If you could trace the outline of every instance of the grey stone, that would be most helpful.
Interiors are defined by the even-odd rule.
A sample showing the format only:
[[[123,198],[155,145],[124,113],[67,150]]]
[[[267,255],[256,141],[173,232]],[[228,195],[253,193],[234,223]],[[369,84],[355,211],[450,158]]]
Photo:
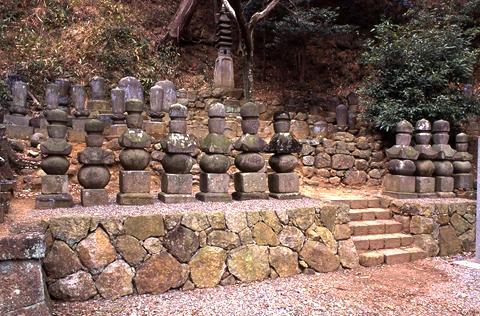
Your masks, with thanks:
[[[51,249],[43,261],[43,266],[48,276],[52,278],[61,278],[65,277],[82,269],[82,265],[76,253],[65,243],[61,241],[55,240]]]
[[[226,262],[227,252],[223,249],[216,247],[206,246],[208,247],[201,248],[189,262],[191,277],[196,287],[203,288],[216,286],[220,281],[226,267]]]
[[[228,254],[227,265],[230,273],[239,279],[243,282],[248,282],[257,281],[265,279],[269,276],[270,272],[268,253],[268,247],[253,245],[246,245],[233,250]]]
[[[225,213],[225,217],[227,228],[233,232],[238,233],[246,228],[247,228],[247,219],[246,212],[244,211],[228,211],[226,212]]]
[[[188,228],[189,228],[195,231],[202,231],[210,227],[209,220],[208,222],[207,216],[201,213],[194,212],[192,213],[188,213],[184,215],[181,224]]]
[[[163,220],[163,216],[160,214],[154,214],[150,215],[143,215],[131,216],[126,219],[124,223],[124,229],[126,234],[131,235],[135,237],[140,240],[144,240],[149,237],[153,237],[164,236],[165,232]]]
[[[90,217],[85,215],[77,215],[73,216],[69,215],[63,215],[65,216],[54,217],[50,219],[49,223],[49,227],[51,231],[54,238],[65,241],[70,247],[87,236],[90,225]]]
[[[219,247],[224,249],[229,250],[236,248],[240,245],[240,239],[237,234],[231,232],[225,231],[221,231],[217,230],[208,234],[207,240],[207,244],[211,246]]]
[[[302,231],[297,228],[293,226],[285,226],[280,232],[278,235],[278,239],[281,244],[292,249],[293,250],[297,252],[299,252],[303,246],[304,240],[305,242],[305,237],[302,232]]]
[[[97,294],[97,291],[95,287],[95,284],[90,274],[83,271],[79,271],[62,279],[57,280],[56,282],[49,285],[48,289],[51,296],[57,299],[65,301],[85,301],[91,298]]]
[[[300,259],[304,260],[311,268],[318,272],[330,272],[336,270],[340,265],[340,261],[337,255],[333,252],[324,244],[316,241],[306,241],[304,246],[300,253]]]
[[[341,264],[343,268],[347,268],[352,269],[359,267],[359,257],[355,246],[352,240],[350,239],[348,240],[343,240],[338,242],[338,253],[340,261]]]
[[[116,240],[115,245],[117,250],[124,260],[130,265],[135,267],[139,265],[143,261],[147,254],[146,250],[142,246],[138,239],[129,235],[119,236]]]
[[[95,283],[99,293],[104,299],[109,299],[114,300],[120,297],[132,294],[133,292],[133,287],[132,280],[134,276],[132,269],[128,264],[121,260],[117,260],[106,267],[105,269],[99,276]]]
[[[271,227],[262,222],[256,223],[252,230],[252,234],[253,238],[256,243],[257,244],[261,246],[276,246],[279,244],[279,240],[274,232]]]
[[[281,277],[288,277],[293,276],[300,273],[301,271],[298,264],[298,254],[290,249],[286,247],[282,247],[278,247],[270,248],[269,253],[269,259],[270,265],[274,268],[276,273]]]
[[[167,234],[164,239],[164,245],[173,256],[180,262],[188,262],[200,246],[199,239],[195,232],[181,225],[179,225],[169,232]]]
[[[115,248],[111,244],[107,235],[100,227],[95,232],[91,234],[77,245],[77,252],[80,260],[93,274],[98,273],[102,271],[107,265],[115,260],[116,256]]]

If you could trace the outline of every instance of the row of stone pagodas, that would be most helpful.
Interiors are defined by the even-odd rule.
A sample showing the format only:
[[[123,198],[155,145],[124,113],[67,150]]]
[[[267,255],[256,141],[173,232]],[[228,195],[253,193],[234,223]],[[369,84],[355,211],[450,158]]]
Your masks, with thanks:
[[[391,159],[388,163],[390,174],[386,176],[384,184],[385,189],[383,194],[397,198],[434,198],[438,197],[447,198],[455,197],[454,189],[468,190],[473,189],[473,177],[470,173],[472,169],[470,161],[473,156],[467,153],[468,145],[468,137],[463,133],[458,134],[456,138],[458,152],[453,149],[448,143],[449,139],[450,125],[447,121],[439,120],[434,122],[433,127],[429,121],[424,119],[417,121],[415,127],[415,132],[416,147],[410,146],[413,131],[413,127],[408,121],[403,121],[397,124],[396,131],[396,145],[386,151],[387,157]],[[433,137],[433,146],[429,143]]]

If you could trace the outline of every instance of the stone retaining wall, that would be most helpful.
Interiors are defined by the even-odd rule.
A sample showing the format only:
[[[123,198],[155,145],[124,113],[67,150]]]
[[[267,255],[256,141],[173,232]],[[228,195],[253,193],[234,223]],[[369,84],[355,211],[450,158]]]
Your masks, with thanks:
[[[399,200],[384,199],[384,203],[388,205],[394,214],[394,219],[403,223],[403,232],[413,234],[415,244],[427,252],[427,256],[444,256],[467,252],[475,251],[476,202],[414,202]]]
[[[185,290],[261,280],[268,278],[287,277],[301,273],[328,272],[344,268],[354,268],[358,266],[358,255],[350,237],[349,220],[349,207],[342,204],[276,211],[247,211],[214,212],[207,215],[200,213],[168,215],[150,215],[113,217],[65,216],[52,218],[47,225],[47,255],[42,263],[47,275],[48,289],[53,298],[63,300],[82,301],[99,295],[108,300],[131,294],[162,293],[170,289],[179,288]]]

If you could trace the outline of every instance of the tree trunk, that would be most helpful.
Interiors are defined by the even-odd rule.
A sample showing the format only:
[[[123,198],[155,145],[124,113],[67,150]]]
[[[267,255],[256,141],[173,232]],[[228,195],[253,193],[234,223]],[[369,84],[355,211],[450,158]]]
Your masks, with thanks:
[[[193,16],[193,15],[197,8],[199,0],[182,0],[174,16],[171,21],[167,27],[167,33],[162,40],[164,43],[174,39],[179,42],[181,36],[184,31],[189,24]]]

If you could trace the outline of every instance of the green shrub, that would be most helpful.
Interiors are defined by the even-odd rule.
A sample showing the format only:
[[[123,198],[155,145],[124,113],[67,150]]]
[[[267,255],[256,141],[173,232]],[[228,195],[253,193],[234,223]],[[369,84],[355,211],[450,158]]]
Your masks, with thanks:
[[[444,119],[455,125],[465,121],[469,115],[475,115],[479,112],[477,99],[463,97],[462,84],[473,82],[473,71],[478,52],[471,47],[472,36],[467,34],[464,29],[454,22],[456,17],[446,14],[444,10],[433,10],[429,12],[419,10],[408,12],[410,19],[405,25],[396,25],[387,20],[376,26],[373,31],[376,41],[372,40],[366,42],[367,52],[361,57],[361,63],[371,67],[372,73],[362,91],[366,98],[366,104],[363,118],[374,123],[376,128],[392,133],[397,123],[404,119],[413,122],[425,118],[431,121]]]

